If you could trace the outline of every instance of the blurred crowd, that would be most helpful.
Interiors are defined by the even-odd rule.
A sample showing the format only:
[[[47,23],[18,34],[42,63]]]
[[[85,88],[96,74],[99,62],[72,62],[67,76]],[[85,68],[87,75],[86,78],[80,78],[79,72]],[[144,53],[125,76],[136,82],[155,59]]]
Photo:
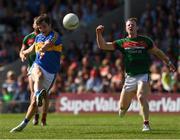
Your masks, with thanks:
[[[148,4],[146,5],[146,9],[142,15],[140,19],[140,32],[141,32],[151,37],[155,42],[156,46],[165,52],[166,56],[167,54],[171,60],[175,65],[177,69],[178,70],[174,73],[169,72],[168,68],[159,61],[156,60],[158,59],[153,58],[153,63],[150,70],[151,72],[151,88],[153,92],[157,92],[155,91],[162,92],[180,92],[180,11],[180,1],[176,0],[158,0],[156,5],[154,8],[152,5]]]
[[[91,92],[100,94],[103,93],[120,93],[124,80],[124,71],[122,54],[118,51],[113,52],[103,51],[98,49],[95,38],[92,41],[86,32],[80,45],[77,45],[75,41],[71,40],[69,45],[64,52],[61,59],[61,69],[58,74],[55,83],[52,88],[51,93],[51,99],[62,93],[86,94]],[[79,0],[75,1],[71,0],[65,1],[57,0],[45,1],[31,0],[24,1],[22,0],[14,1],[13,5],[6,1],[0,0],[0,19],[0,23],[0,32],[4,32],[0,36],[1,41],[0,44],[0,64],[3,65],[15,60],[18,56],[19,49],[22,42],[22,37],[31,32],[32,17],[45,12],[49,12],[55,22],[62,18],[65,13],[72,11],[78,14],[83,25],[89,24],[96,18],[117,7],[118,5],[116,0],[103,0],[105,1],[97,0]],[[175,65],[177,69],[176,73],[171,73],[166,65],[156,58],[152,56],[152,64],[150,70],[150,81],[152,92],[152,94],[180,93],[180,58],[179,54],[180,40],[180,21],[179,17],[180,3],[178,0],[166,0],[166,3],[162,0],[158,0],[155,6],[147,4],[145,10],[139,18],[139,30],[140,34],[147,35],[151,37],[155,42],[156,46],[164,51],[170,58]],[[29,92],[27,76],[27,66],[22,66],[21,71],[21,75],[17,75],[12,71],[7,71],[7,78],[4,82],[0,93],[0,97],[3,101],[7,102],[12,100],[25,101],[29,100]],[[112,41],[121,38],[125,36],[123,32],[117,23],[112,23],[111,32],[107,35],[105,37],[107,41]],[[27,11],[27,5],[31,9]]]

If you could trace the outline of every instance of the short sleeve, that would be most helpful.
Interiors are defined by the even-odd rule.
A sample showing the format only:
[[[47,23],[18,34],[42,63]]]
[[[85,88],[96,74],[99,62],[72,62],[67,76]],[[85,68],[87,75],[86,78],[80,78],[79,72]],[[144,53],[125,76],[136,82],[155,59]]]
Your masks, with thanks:
[[[153,40],[151,38],[147,37],[146,36],[147,49],[149,49],[153,48],[154,44]]]
[[[21,42],[25,45],[27,45],[28,36],[26,36],[23,38],[23,42]]]
[[[119,50],[122,51],[124,50],[122,46],[123,40],[121,39],[117,40],[116,39],[113,43],[114,48]]]

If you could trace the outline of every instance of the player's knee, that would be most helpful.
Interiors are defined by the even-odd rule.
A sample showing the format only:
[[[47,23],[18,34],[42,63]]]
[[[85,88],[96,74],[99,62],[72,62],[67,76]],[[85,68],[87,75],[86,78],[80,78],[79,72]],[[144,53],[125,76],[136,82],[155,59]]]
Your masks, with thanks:
[[[124,106],[120,106],[119,110],[125,110],[125,107]]]
[[[124,111],[128,109],[130,107],[127,105],[123,105],[121,104],[119,108],[119,110]]]
[[[146,98],[143,94],[139,94],[138,93],[137,98],[140,102],[143,102],[147,99]]]
[[[37,77],[40,78],[41,78],[43,74],[41,70],[40,70],[38,71],[37,72]]]

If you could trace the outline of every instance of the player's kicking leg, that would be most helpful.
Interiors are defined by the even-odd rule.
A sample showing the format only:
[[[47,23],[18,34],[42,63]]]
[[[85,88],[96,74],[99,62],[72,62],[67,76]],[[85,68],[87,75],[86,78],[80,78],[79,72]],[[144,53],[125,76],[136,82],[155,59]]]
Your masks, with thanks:
[[[147,82],[139,81],[138,86],[137,94],[137,98],[140,104],[141,108],[142,115],[144,123],[143,122],[143,127],[142,131],[150,131],[151,129],[149,123],[149,107],[147,99],[148,94],[150,91],[149,83]]]

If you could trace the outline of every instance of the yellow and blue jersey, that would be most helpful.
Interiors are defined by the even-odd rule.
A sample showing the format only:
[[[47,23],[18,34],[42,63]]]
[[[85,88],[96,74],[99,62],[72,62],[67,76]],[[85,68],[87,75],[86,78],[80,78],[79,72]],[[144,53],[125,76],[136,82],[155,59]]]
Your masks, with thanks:
[[[53,31],[52,30],[49,34],[49,35],[46,36],[41,33],[40,34],[36,36],[35,41],[35,48],[36,56],[35,63],[42,67],[44,69],[48,72],[53,74],[58,72],[60,68],[60,60],[62,49],[62,44],[61,37],[57,32]],[[43,46],[46,41],[51,41],[53,45],[48,47],[43,57],[41,59],[40,56],[39,49]]]

